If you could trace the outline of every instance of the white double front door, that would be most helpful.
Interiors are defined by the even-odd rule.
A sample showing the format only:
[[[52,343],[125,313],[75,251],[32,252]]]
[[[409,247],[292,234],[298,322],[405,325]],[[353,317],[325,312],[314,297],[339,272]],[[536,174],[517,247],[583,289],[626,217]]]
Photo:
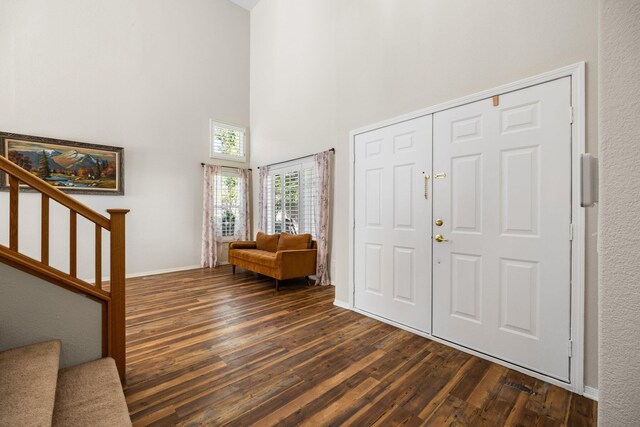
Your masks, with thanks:
[[[355,304],[357,308],[457,344],[564,381],[569,381],[570,362],[571,206],[571,152],[570,81],[568,77],[499,96],[497,106],[490,98],[358,135],[355,144]]]

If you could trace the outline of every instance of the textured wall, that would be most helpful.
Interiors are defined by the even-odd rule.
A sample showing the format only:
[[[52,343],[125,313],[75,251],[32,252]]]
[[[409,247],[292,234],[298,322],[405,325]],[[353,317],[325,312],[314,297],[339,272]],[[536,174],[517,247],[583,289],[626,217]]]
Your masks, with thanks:
[[[587,62],[587,150],[597,153],[597,0],[537,1],[513,0],[450,0],[263,0],[251,11],[251,96],[252,166],[257,166],[336,147],[335,195],[331,270],[338,300],[347,301],[352,272],[348,263],[349,151],[349,130],[581,61]],[[587,212],[586,321],[586,340],[585,381],[589,386],[597,387],[597,211],[590,208]]]
[[[127,273],[138,273],[200,264],[202,177],[201,162],[209,161],[209,119],[249,126],[249,12],[226,0],[113,0],[105,1],[67,0],[1,0],[0,9],[0,130],[125,147],[125,197],[77,196],[81,201],[101,212],[108,208],[129,208],[127,243]],[[39,234],[40,198],[33,193],[21,196],[20,246],[29,256],[39,255]],[[52,204],[51,263],[66,270],[68,264],[68,211]],[[84,218],[79,218],[79,276],[93,278],[93,228]],[[0,218],[6,218],[8,198],[4,193],[0,195]],[[6,219],[0,222],[0,244],[7,241]],[[105,239],[105,266],[109,258]]]
[[[0,263],[0,351],[20,346],[53,339],[62,339],[61,367],[65,367],[100,358],[102,354],[102,304],[31,276]]]
[[[602,426],[620,427],[640,425],[640,196],[640,3],[636,0],[600,0],[600,135],[601,139],[600,212],[600,352],[600,384],[599,419]]]

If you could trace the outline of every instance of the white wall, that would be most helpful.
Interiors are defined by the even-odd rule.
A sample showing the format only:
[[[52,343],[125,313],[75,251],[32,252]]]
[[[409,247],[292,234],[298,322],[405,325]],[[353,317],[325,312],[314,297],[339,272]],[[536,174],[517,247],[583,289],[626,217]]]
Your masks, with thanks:
[[[600,139],[601,143],[600,208],[601,237],[600,244],[600,380],[599,421],[601,426],[637,426],[640,418],[640,353],[640,224],[638,212],[640,212],[640,152],[638,148],[640,143],[640,3],[636,0],[600,0]]]
[[[62,339],[61,368],[101,358],[102,353],[102,304],[4,265],[0,263],[0,351],[53,339]]]
[[[101,196],[77,196],[82,201],[102,213],[108,208],[122,207],[132,209],[127,218],[127,273],[138,273],[199,264],[202,191],[200,163],[208,160],[209,119],[249,126],[249,12],[226,0],[113,0],[100,2],[81,0],[2,0],[0,8],[0,130],[42,136],[125,147],[125,197]],[[39,257],[39,196],[24,193],[21,198],[21,248],[29,255]],[[65,209],[52,209],[52,264],[66,271],[68,262],[68,217]],[[79,276],[93,279],[93,230],[83,219],[79,224]],[[4,219],[0,224],[0,243],[6,243],[8,223]],[[0,194],[0,213],[8,211],[6,194]],[[109,259],[105,256],[105,273]]]
[[[251,11],[251,125],[253,149],[251,163],[253,167],[336,147],[336,178],[332,258],[331,269],[337,300],[348,301],[348,283],[351,273],[348,261],[348,156],[348,134],[350,130],[385,119],[580,61],[587,61],[587,143],[589,152],[597,152],[597,24],[595,0],[540,1],[510,0],[473,1],[395,0],[263,0]],[[594,209],[588,212],[587,245],[587,301],[586,384],[597,387],[597,285],[596,218]]]

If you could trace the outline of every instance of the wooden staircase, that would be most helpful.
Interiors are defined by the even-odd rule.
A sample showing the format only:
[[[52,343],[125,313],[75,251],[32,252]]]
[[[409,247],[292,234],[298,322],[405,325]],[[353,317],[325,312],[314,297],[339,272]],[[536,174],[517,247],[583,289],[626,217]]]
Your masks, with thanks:
[[[105,358],[60,370],[59,365],[61,342],[54,340],[0,352],[0,426],[63,426],[122,427],[131,426],[128,410],[117,370],[113,359]]]
[[[129,210],[124,209],[108,209],[109,218],[98,213],[5,158],[0,156],[0,171],[8,176],[9,188],[9,246],[0,245],[0,262],[35,276],[71,291],[82,294],[102,304],[102,354],[114,359],[121,380],[125,381],[126,365],[125,340],[125,217]],[[21,186],[27,186],[41,194],[41,254],[39,260],[27,256],[19,252],[19,195]],[[50,204],[52,200],[69,209],[70,239],[69,269],[66,273],[49,265],[50,234],[49,217]],[[95,224],[95,283],[91,284],[77,277],[77,226],[78,214]],[[110,265],[108,289],[103,288],[102,277],[102,231],[110,232]]]

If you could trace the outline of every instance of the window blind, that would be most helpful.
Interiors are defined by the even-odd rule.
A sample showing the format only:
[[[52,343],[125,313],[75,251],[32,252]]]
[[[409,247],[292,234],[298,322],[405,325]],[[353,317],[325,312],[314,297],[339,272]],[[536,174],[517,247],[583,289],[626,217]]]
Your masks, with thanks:
[[[216,178],[216,202],[217,222],[220,226],[216,229],[221,237],[233,237],[236,232],[236,228],[242,226],[241,221],[241,206],[239,180],[239,176],[225,175],[218,175]]]
[[[240,128],[211,121],[211,157],[215,157],[244,161],[245,157],[245,130]]]
[[[281,232],[285,232],[291,234],[298,234],[300,217],[299,206],[300,186],[298,169],[286,173],[283,177],[283,181],[284,185],[283,192],[284,197],[283,220],[281,224]]]
[[[309,233],[315,237],[316,231],[316,205],[317,201],[316,186],[316,176],[314,163],[307,158],[301,162],[290,164],[284,167],[271,171],[267,179],[267,188],[265,200],[267,208],[267,215],[265,227],[267,233],[283,233],[296,234]]]

